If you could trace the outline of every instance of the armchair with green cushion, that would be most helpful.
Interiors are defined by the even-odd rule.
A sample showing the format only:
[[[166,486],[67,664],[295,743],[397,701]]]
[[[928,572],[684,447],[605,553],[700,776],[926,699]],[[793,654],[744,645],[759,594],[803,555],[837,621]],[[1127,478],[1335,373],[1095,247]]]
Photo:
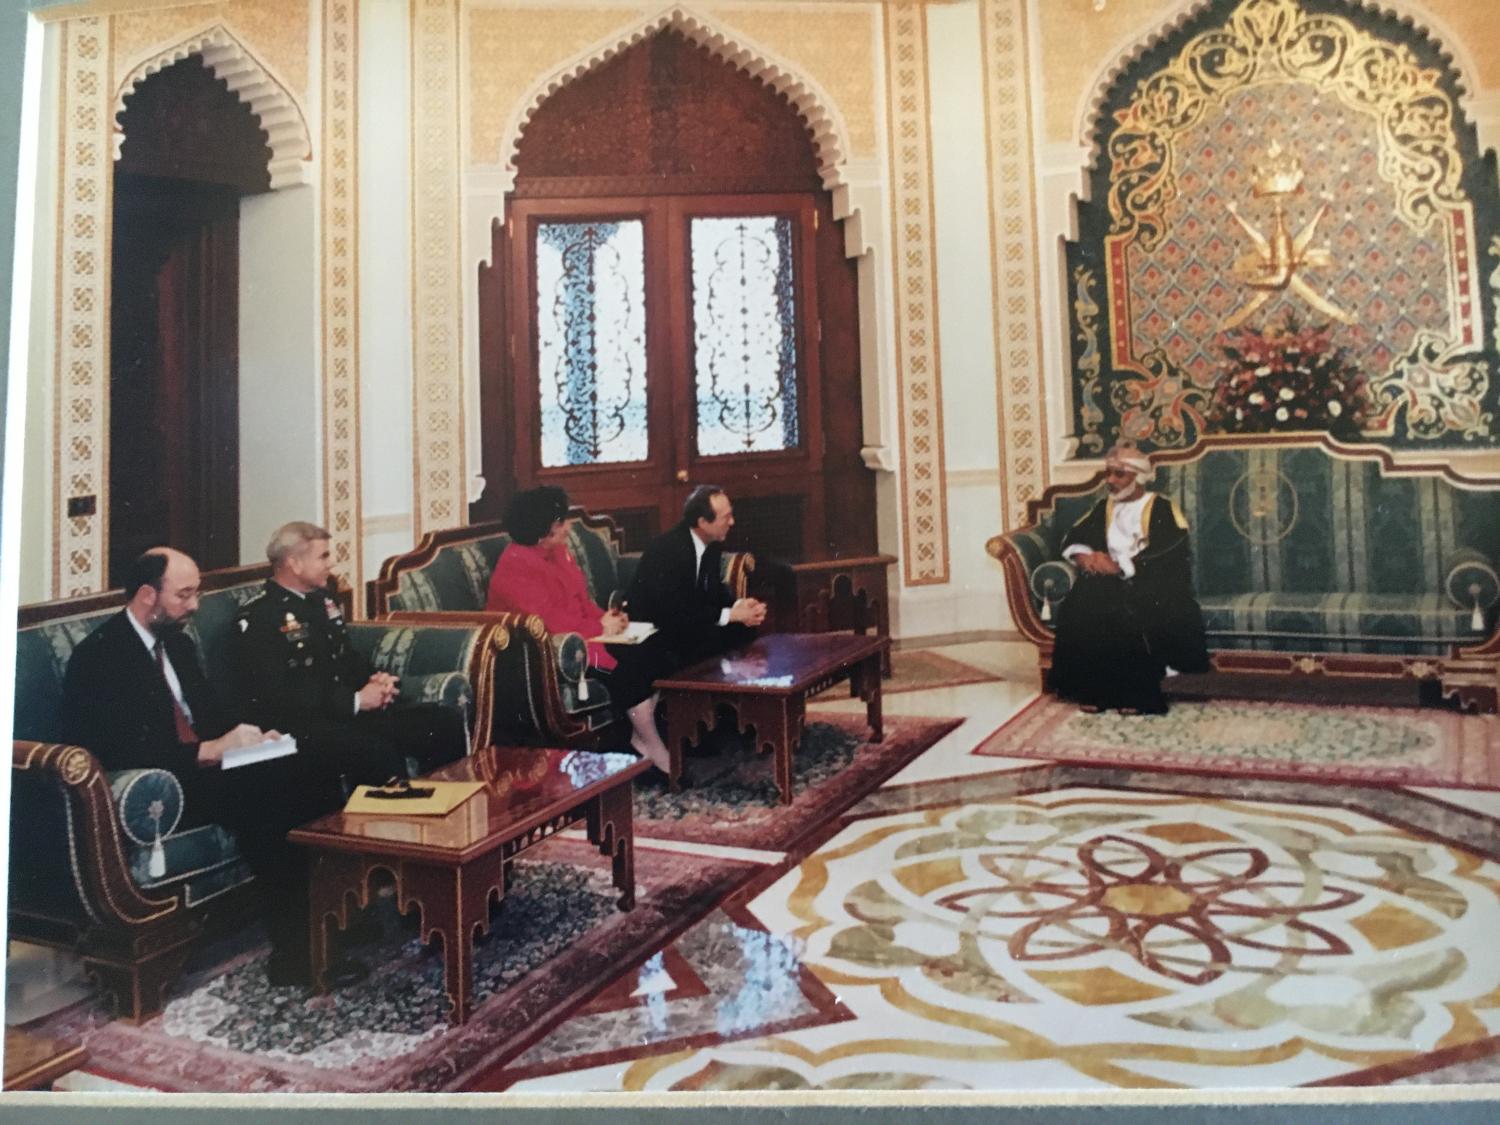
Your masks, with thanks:
[[[196,935],[207,925],[238,917],[247,909],[251,875],[230,834],[214,824],[176,831],[184,815],[182,788],[171,773],[156,768],[105,774],[87,749],[62,743],[62,679],[75,645],[125,604],[120,590],[21,608],[17,646],[10,841],[9,936],[75,952],[124,1016],[139,1020],[160,1008],[163,990],[176,976]],[[377,666],[402,677],[402,701],[435,700],[463,708],[475,740],[487,741],[495,700],[482,689],[492,681],[498,630],[488,625],[426,626],[357,623],[351,626],[353,640]],[[258,566],[204,573],[200,607],[190,626],[211,683],[224,684],[229,632],[239,606],[260,591],[269,568]]]
[[[585,639],[576,633],[552,635],[535,615],[485,613],[490,577],[510,538],[499,521],[426,534],[413,550],[387,559],[368,587],[368,610],[371,620],[432,623],[443,621],[484,622],[503,630],[496,642],[494,737],[522,743],[560,745],[596,745],[611,732],[617,718],[610,700],[607,680],[589,672]],[[607,606],[611,594],[629,587],[640,555],[621,551],[621,533],[611,517],[570,509],[569,546],[584,573],[595,605]],[[752,554],[725,552],[721,576],[737,596],[744,596],[755,561]]]
[[[1465,706],[1496,709],[1500,647],[1495,619],[1500,583],[1500,481],[1468,479],[1443,464],[1397,464],[1382,450],[1344,445],[1325,435],[1209,436],[1189,450],[1157,453],[1157,477],[1151,488],[1176,500],[1191,527],[1195,584],[1216,672],[1410,678],[1432,682]],[[1051,663],[1053,619],[1074,578],[1073,566],[1060,558],[1062,536],[1104,493],[1102,473],[1080,484],[1056,486],[1030,505],[1027,525],[991,539],[986,548],[1003,565],[1011,614],[1019,630],[1038,647],[1044,679]]]

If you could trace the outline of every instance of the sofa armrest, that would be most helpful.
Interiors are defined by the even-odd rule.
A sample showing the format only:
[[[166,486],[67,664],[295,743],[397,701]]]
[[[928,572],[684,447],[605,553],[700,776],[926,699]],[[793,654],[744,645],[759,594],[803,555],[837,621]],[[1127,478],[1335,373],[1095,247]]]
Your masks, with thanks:
[[[1456,608],[1471,612],[1471,630],[1477,634],[1485,632],[1488,613],[1500,598],[1500,576],[1489,557],[1483,552],[1473,548],[1460,548],[1450,556],[1448,569],[1444,579],[1444,593]]]
[[[432,702],[464,708],[467,727],[472,733],[471,749],[485,745],[495,700],[485,686],[493,683],[496,663],[495,624],[457,614],[403,614],[378,622],[359,622],[349,625],[350,640],[376,670],[388,672],[401,680],[401,703]]]
[[[720,573],[721,579],[737,600],[746,597],[751,575],[755,571],[756,563],[752,552],[726,552],[722,555]]]
[[[1056,558],[1051,544],[1037,527],[1023,527],[991,537],[986,544],[986,552],[1000,562],[1005,576],[1008,603],[1015,626],[1028,639],[1048,650],[1052,643],[1051,619],[1057,604],[1071,587],[1074,574],[1072,564]]]
[[[79,746],[18,740],[13,741],[9,909],[12,936],[80,934],[120,925],[131,932],[182,910],[176,894],[159,897],[145,893],[132,881],[110,782],[91,753]]]
[[[181,821],[184,809],[184,792],[176,776],[164,769],[132,769],[110,773],[108,778],[115,805],[118,824],[128,840],[136,845],[150,847],[173,832]]]
[[[474,696],[473,687],[466,672],[450,671],[429,673],[409,674],[401,679],[399,686],[400,694],[394,704],[399,707],[427,703],[435,703],[447,706],[463,708],[467,714],[472,715],[474,706]]]

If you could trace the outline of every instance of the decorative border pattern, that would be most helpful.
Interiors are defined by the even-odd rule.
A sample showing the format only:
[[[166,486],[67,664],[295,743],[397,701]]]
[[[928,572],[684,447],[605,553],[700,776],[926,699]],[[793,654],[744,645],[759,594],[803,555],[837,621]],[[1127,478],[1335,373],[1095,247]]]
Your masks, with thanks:
[[[321,219],[322,351],[324,519],[331,533],[334,562],[355,589],[363,588],[362,562],[358,323],[358,192],[357,114],[358,96],[358,0],[325,0],[323,8]]]
[[[56,388],[54,412],[52,593],[57,597],[85,594],[104,587],[107,573],[109,305],[112,174],[109,107],[112,85],[109,19],[85,18],[68,21],[63,28],[61,91],[61,160],[56,308]],[[70,498],[94,497],[94,510],[87,515],[67,515]]]
[[[1027,502],[1040,496],[1049,483],[1048,441],[1043,384],[1043,343],[1038,285],[1039,273],[1038,227],[1033,176],[1033,151],[1026,0],[981,0],[980,8],[992,266],[996,384],[1001,458],[1002,526],[1007,529],[1024,524]]]
[[[901,450],[901,496],[904,584],[910,586],[943,584],[949,580],[949,561],[933,207],[925,8],[919,2],[891,3],[884,8],[891,188],[891,240],[894,275],[893,313]]]
[[[457,0],[412,0],[412,147],[414,431],[414,536],[467,523],[463,409],[460,166],[459,14]]]

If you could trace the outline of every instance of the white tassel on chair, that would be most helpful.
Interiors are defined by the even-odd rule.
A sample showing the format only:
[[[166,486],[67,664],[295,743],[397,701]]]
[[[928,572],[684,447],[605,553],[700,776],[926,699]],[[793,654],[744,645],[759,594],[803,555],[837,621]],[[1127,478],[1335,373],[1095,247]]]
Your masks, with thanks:
[[[578,698],[580,702],[587,702],[589,698],[587,671],[586,668],[578,682]]]
[[[1471,616],[1470,627],[1473,632],[1482,632],[1484,628],[1483,612],[1479,599],[1481,588],[1476,584],[1471,584],[1468,589],[1469,594],[1474,600],[1474,606]]]
[[[1040,619],[1043,621],[1050,621],[1052,618],[1052,609],[1050,600],[1050,596],[1044,595],[1044,603],[1040,613]]]
[[[153,820],[155,829],[155,838],[150,851],[148,862],[148,875],[153,878],[158,878],[166,875],[166,863],[160,828],[160,821],[165,809],[160,801],[154,801],[147,811]]]

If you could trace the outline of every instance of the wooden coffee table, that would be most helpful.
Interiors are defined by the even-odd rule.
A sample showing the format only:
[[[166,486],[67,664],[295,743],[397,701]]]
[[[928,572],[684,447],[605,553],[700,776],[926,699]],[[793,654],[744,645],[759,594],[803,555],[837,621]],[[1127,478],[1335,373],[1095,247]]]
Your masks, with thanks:
[[[395,876],[398,910],[421,909],[422,940],[441,935],[445,958],[445,984],[452,1023],[462,1024],[471,1016],[472,946],[475,928],[488,932],[490,899],[503,900],[512,862],[529,848],[579,820],[585,821],[588,840],[613,859],[613,879],[621,911],[634,907],[632,781],[650,765],[628,755],[545,749],[491,747],[431,774],[427,780],[482,781],[486,790],[441,817],[333,813],[292,831],[287,839],[310,849],[310,955],[315,989],[325,992],[329,920],[347,929],[350,905],[369,906],[369,875],[378,868]]]
[[[8,1026],[5,1030],[3,1088],[8,1091],[49,1089],[56,1079],[82,1065],[89,1058],[86,1049],[78,1045],[41,1037]]]
[[[756,639],[750,646],[697,664],[656,682],[665,711],[670,757],[669,776],[674,789],[680,781],[684,742],[698,743],[714,726],[718,707],[732,709],[740,731],[755,728],[758,749],[772,751],[775,782],[784,805],[793,799],[793,757],[802,737],[807,699],[848,678],[852,693],[864,700],[873,742],[882,741],[881,664],[891,642],[885,635],[833,634],[773,634]]]

